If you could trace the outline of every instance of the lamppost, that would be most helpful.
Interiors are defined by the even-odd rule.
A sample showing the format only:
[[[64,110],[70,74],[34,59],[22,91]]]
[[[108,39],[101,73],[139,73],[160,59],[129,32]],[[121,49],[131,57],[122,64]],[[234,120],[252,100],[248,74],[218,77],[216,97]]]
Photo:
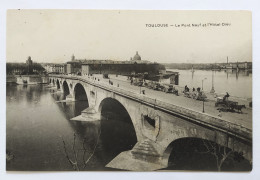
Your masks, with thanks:
[[[203,78],[205,79],[202,79],[202,91],[203,89],[203,84],[204,80],[208,79],[207,78]]]
[[[204,106],[204,98],[203,100],[203,111],[201,112],[205,113]]]
[[[214,73],[213,72],[214,72],[212,68],[212,87],[212,88],[210,92],[212,94],[216,93],[215,92],[214,87]]]
[[[203,108],[202,112],[205,113],[204,106],[204,104],[206,96],[203,92],[201,97],[203,101]]]
[[[201,97],[203,100],[203,112],[202,110],[203,114],[205,112],[204,109],[204,102],[206,97],[204,93],[202,92],[201,91],[202,95]],[[202,79],[202,91],[203,89],[203,84],[204,80],[208,79],[207,78],[203,78],[205,79]]]

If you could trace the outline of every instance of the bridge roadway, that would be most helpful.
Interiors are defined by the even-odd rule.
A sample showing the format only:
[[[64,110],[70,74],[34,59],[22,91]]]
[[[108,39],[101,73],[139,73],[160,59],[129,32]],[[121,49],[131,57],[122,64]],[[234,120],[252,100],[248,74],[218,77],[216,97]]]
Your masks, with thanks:
[[[215,103],[216,101],[214,95],[210,94],[211,93],[206,93],[207,97],[207,101],[204,102],[204,108],[205,114],[224,120],[244,127],[248,129],[252,130],[252,108],[249,108],[248,104],[250,103],[247,100],[239,98],[233,97],[229,97],[229,99],[237,102],[240,104],[245,104],[247,108],[246,109],[242,109],[243,113],[233,112],[221,112],[221,117],[218,116],[219,112],[218,107],[215,107]],[[202,112],[203,108],[203,102],[190,98],[184,97],[183,93],[181,92],[184,90],[179,87],[176,88],[179,89],[179,96],[172,94],[154,90],[146,88],[147,87],[141,87],[141,90],[145,90],[145,96],[162,101],[167,103],[176,105],[184,108],[193,110],[198,112]],[[136,86],[130,84],[130,80],[129,80],[125,77],[120,76],[116,77],[115,75],[110,75],[110,79],[114,84],[112,85],[117,86],[119,83],[119,87],[123,89],[126,89],[132,92],[139,93],[140,95],[140,87]],[[101,81],[110,81],[107,79],[102,79],[101,75],[97,77],[103,80]]]
[[[127,151],[123,152],[114,159],[108,166],[113,167],[132,170],[137,170],[133,167],[143,168],[143,170],[148,170],[159,169],[163,167],[167,167],[167,158],[169,155],[168,151],[171,142],[176,139],[186,137],[197,137],[210,140],[227,147],[232,148],[236,151],[242,151],[248,160],[252,162],[252,108],[243,109],[243,114],[227,112],[222,112],[222,117],[218,117],[218,111],[215,105],[214,98],[207,95],[210,100],[204,103],[205,113],[202,113],[202,102],[182,96],[184,95],[177,96],[163,92],[153,90],[142,87],[141,88],[133,85],[123,77],[119,77],[111,76],[110,79],[103,79],[100,75],[90,76],[51,75],[49,78],[53,82],[59,82],[61,87],[66,80],[71,85],[70,94],[73,94],[75,84],[79,83],[84,84],[85,91],[95,90],[100,97],[95,97],[94,106],[100,107],[103,98],[107,96],[113,97],[121,102],[128,111],[136,131],[138,142],[130,152],[133,154],[139,154],[138,150],[143,144],[147,144],[155,149],[155,152],[161,156],[155,160],[150,160],[146,158],[146,162],[151,161],[150,163],[158,164],[151,169],[144,169],[148,166],[144,165],[140,167],[134,162],[133,166],[129,166],[131,157]],[[143,118],[144,113],[155,119],[155,128],[152,132],[145,125]],[[151,156],[153,152],[147,151],[145,156]],[[144,150],[142,150],[140,158],[144,157]],[[145,88],[145,95],[139,92]],[[109,80],[113,82],[113,85],[109,84]],[[90,91],[88,93],[90,98]]]

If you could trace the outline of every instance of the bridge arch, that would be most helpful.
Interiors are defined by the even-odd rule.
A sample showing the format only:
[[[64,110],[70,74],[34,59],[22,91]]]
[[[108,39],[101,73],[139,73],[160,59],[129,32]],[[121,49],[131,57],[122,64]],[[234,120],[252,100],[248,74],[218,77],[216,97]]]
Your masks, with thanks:
[[[63,92],[65,97],[70,94],[70,89],[68,84],[65,80],[62,84],[62,86]]]
[[[77,83],[75,86],[73,91],[74,95],[76,101],[87,101],[88,103],[88,98],[87,93],[84,87],[81,83]]]
[[[235,151],[225,146],[223,146],[213,141],[205,139],[194,137],[186,137],[180,138],[175,140],[170,143],[166,149],[163,154],[163,159],[162,157],[163,164],[168,164],[168,169],[175,169],[182,170],[180,169],[191,170],[206,170],[210,171],[223,170],[232,171],[235,163],[236,168],[241,167],[241,171],[250,171],[252,167],[249,160],[246,160],[241,153]]]
[[[110,153],[112,159],[108,159],[111,160],[119,154],[124,151],[127,151],[132,149],[137,142],[137,136],[135,128],[132,120],[129,113],[122,103],[116,99],[110,97],[106,97],[108,98],[103,99],[99,105],[98,110],[101,115],[101,137],[103,145],[103,149],[104,148],[106,152]]]
[[[60,89],[60,84],[58,78],[56,81],[57,89]]]

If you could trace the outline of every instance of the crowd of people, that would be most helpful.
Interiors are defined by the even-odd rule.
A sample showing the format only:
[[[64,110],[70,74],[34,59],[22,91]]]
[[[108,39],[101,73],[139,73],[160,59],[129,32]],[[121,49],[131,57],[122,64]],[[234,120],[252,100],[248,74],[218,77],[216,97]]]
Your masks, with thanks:
[[[190,92],[190,90],[188,86],[186,84],[185,87],[184,92]],[[197,89],[197,92],[201,92],[201,88],[199,86]],[[192,92],[195,92],[196,91],[194,87],[192,88]]]
[[[186,85],[185,84],[184,90],[183,92],[185,96],[191,98],[199,100],[205,100],[207,97],[203,91],[202,92],[200,87],[199,87],[196,89],[195,90],[194,86],[190,92],[190,88]]]

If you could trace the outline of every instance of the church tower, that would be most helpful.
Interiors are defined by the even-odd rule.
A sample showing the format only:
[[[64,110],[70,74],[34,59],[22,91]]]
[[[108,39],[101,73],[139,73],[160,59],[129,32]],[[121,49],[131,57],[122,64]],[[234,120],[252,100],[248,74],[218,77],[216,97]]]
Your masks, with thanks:
[[[76,60],[75,59],[74,53],[71,58],[72,61]]]
[[[26,59],[27,70],[27,74],[32,74],[33,72],[33,63],[30,56],[29,56],[27,60]]]

